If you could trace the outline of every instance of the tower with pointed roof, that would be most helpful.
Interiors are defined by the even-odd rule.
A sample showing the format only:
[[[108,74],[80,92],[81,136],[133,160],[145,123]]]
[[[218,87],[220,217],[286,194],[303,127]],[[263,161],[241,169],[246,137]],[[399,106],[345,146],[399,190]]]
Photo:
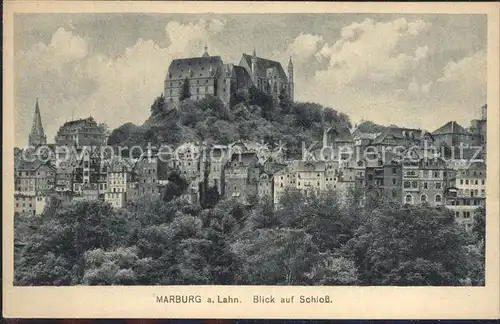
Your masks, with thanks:
[[[202,54],[202,57],[209,57],[210,55],[208,53],[208,48],[207,44],[205,44],[203,56]]]
[[[255,85],[257,82],[257,59],[255,47],[254,47],[252,56],[251,61],[251,72],[252,72],[251,76],[254,83]]]
[[[38,97],[36,100],[35,109],[34,113],[32,126],[31,131],[29,137],[29,146],[36,146],[45,145],[46,143],[46,136],[43,129],[40,112],[38,100]]]
[[[288,65],[288,74],[289,88],[289,92],[290,100],[293,101],[294,101],[294,82],[293,77],[294,69],[291,56],[290,57]]]

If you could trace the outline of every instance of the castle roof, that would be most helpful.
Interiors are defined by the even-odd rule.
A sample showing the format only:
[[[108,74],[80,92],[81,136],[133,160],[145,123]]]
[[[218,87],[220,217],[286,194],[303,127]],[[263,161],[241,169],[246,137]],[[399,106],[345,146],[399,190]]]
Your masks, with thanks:
[[[257,58],[256,71],[257,75],[262,76],[266,76],[267,74],[267,69],[270,68],[275,68],[277,71],[280,78],[286,80],[287,78],[282,66],[279,62],[266,59],[258,57],[256,57]],[[243,58],[246,62],[249,67],[251,67],[252,56],[247,54],[243,53]]]
[[[433,135],[452,134],[464,134],[468,133],[465,129],[465,128],[460,125],[455,121],[449,121],[449,122],[439,128],[432,133]]]
[[[222,60],[220,56],[203,56],[201,57],[194,57],[190,58],[174,59],[171,63],[169,67],[168,72],[166,79],[182,79],[196,77],[210,77],[214,75],[222,64]]]

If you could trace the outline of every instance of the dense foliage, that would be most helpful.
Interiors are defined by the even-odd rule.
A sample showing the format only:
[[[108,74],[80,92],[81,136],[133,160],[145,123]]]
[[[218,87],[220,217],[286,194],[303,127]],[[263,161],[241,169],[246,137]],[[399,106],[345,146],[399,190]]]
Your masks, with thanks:
[[[360,205],[359,195],[353,191],[343,198],[331,190],[315,196],[305,197],[297,190],[288,190],[280,201],[282,209],[275,209],[271,201],[263,200],[250,207],[244,206],[233,200],[221,200],[210,208],[188,203],[175,194],[155,199],[144,197],[129,204],[126,209],[114,210],[106,203],[97,201],[78,202],[58,205],[39,218],[17,218],[16,223],[16,238],[24,243],[15,259],[15,279],[17,285],[66,285],[75,284],[98,285],[246,284],[262,285],[484,285],[484,240],[481,236],[483,223],[479,217],[473,234],[469,235],[456,225],[451,214],[447,210],[428,207],[388,205],[382,202],[370,209]]]
[[[313,103],[293,103],[285,96],[280,96],[280,100],[276,100],[255,88],[251,88],[247,91],[232,95],[229,107],[225,105],[216,97],[208,96],[198,101],[193,101],[187,97],[178,103],[167,103],[163,96],[158,97],[151,107],[151,117],[141,126],[125,124],[114,130],[109,138],[108,145],[132,146],[137,145],[146,146],[149,141],[154,144],[165,143],[177,145],[181,142],[190,141],[197,142],[201,140],[223,144],[228,144],[237,140],[254,140],[259,142],[264,141],[271,145],[282,143],[288,148],[291,157],[300,156],[302,141],[308,145],[321,139],[324,126],[329,127],[335,127],[341,132],[346,131],[350,126],[349,118],[345,114],[339,113],[335,110]]]

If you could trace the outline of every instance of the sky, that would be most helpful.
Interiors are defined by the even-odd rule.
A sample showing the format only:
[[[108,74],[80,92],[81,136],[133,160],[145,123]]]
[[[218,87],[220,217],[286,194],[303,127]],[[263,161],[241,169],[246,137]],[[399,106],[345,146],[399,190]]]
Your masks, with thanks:
[[[91,14],[16,14],[14,22],[14,62],[15,130],[16,146],[26,146],[31,127],[36,97],[39,101],[42,120],[48,142],[52,142],[59,127],[66,121],[91,116],[113,128],[127,122],[141,124],[149,117],[151,104],[162,92],[164,78],[170,62],[176,58],[200,56],[206,43],[210,55],[220,55],[225,63],[238,64],[242,53],[252,53],[254,46],[258,56],[279,61],[286,68],[290,56],[294,64],[295,100],[316,102],[349,115],[354,124],[367,120],[386,125],[394,124],[421,128],[432,131],[452,119],[467,127],[472,119],[480,117],[480,107],[486,103],[486,68],[487,26],[486,15],[433,14],[429,15],[360,14]]]

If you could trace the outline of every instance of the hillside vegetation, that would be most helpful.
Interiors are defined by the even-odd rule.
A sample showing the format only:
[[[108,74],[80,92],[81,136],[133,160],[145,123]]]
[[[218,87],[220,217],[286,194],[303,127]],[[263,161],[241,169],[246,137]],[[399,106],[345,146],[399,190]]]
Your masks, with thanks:
[[[166,143],[175,145],[187,141],[204,141],[222,144],[227,144],[239,140],[246,140],[263,141],[270,145],[277,145],[281,142],[287,147],[289,155],[294,156],[301,153],[301,143],[304,142],[308,145],[315,141],[321,140],[324,127],[334,127],[341,133],[347,132],[351,125],[348,116],[331,108],[308,102],[292,102],[285,97],[281,97],[279,102],[268,95],[252,87],[247,93],[234,95],[229,106],[224,105],[218,98],[210,96],[198,101],[187,99],[181,101],[176,108],[166,106],[163,95],[157,98],[151,107],[151,115],[143,125],[139,126],[129,123],[123,125],[114,130],[109,137],[108,144],[113,145],[129,146]]]

